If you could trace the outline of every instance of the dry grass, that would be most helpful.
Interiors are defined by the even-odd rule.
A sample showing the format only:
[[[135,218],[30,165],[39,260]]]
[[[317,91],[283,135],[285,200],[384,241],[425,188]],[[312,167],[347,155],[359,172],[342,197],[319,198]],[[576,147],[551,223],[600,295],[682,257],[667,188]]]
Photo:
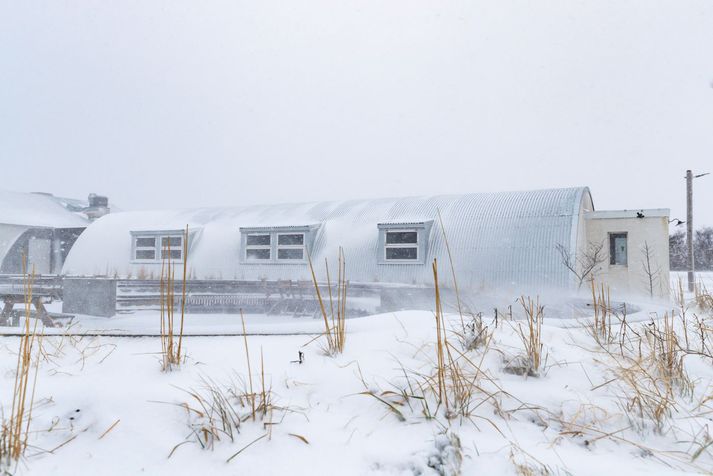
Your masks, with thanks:
[[[175,267],[171,258],[170,238],[167,245],[162,251],[162,264],[160,282],[160,322],[162,366],[162,371],[170,371],[179,366],[185,358],[182,346],[183,337],[186,295],[186,277],[188,254],[188,226],[186,226],[183,238],[183,254],[181,308],[180,320],[176,329],[175,314]]]
[[[675,311],[643,323],[627,322],[626,307],[612,309],[607,286],[593,285],[593,302],[597,315],[593,323],[586,330],[595,336],[593,349],[589,339],[583,339],[583,348],[593,351],[594,359],[583,357],[581,362],[557,362],[549,367],[543,355],[544,337],[542,333],[544,310],[538,299],[520,297],[519,304],[527,319],[511,326],[522,342],[525,357],[520,368],[531,375],[574,364],[580,366],[591,383],[591,397],[584,397],[572,411],[525,403],[504,389],[489,372],[482,359],[486,352],[499,350],[491,341],[492,333],[477,315],[467,327],[469,336],[484,336],[481,345],[459,346],[443,312],[442,293],[439,288],[438,263],[434,260],[433,267],[435,295],[435,343],[415,348],[415,355],[427,355],[433,367],[420,371],[409,370],[399,361],[401,373],[383,390],[377,386],[369,386],[361,377],[366,390],[360,393],[376,400],[392,415],[402,422],[414,425],[417,413],[445,429],[457,428],[458,423],[471,422],[477,427],[485,420],[509,442],[518,440],[504,435],[499,426],[507,432],[517,424],[530,422],[543,428],[544,433],[556,432],[552,446],[567,436],[590,450],[600,439],[632,447],[635,454],[665,466],[706,472],[705,467],[713,456],[713,440],[709,428],[713,405],[710,382],[688,376],[712,358],[704,341],[710,340],[710,328],[705,327],[706,318],[696,318],[697,327],[701,327],[700,337],[688,331],[691,346],[702,351],[690,350],[682,326],[694,322],[689,313],[688,321]],[[515,447],[511,459],[517,473],[525,475],[568,474],[566,470],[539,461],[520,447]],[[592,381],[590,377],[599,373],[604,383]],[[443,466],[437,456],[432,467],[437,470]],[[542,384],[537,383],[536,392],[542,392]],[[579,335],[572,344],[579,346]],[[682,309],[691,308],[689,301]]]
[[[250,446],[263,438],[271,439],[272,433],[272,426],[276,423],[272,421],[273,412],[280,409],[274,405],[272,387],[266,382],[262,348],[260,353],[259,391],[254,390],[250,353],[246,335],[244,341],[248,374],[247,382],[239,376],[225,384],[219,384],[205,377],[201,378],[201,386],[197,389],[184,390],[190,396],[190,400],[179,405],[186,410],[190,432],[189,439],[173,448],[169,458],[180,445],[194,440],[204,449],[214,449],[216,443],[223,441],[236,442],[243,424],[249,420],[262,422],[264,433],[231,455],[226,461],[229,462]]]
[[[249,420],[255,420],[259,419],[263,421],[266,432],[270,432],[271,424],[268,420],[274,408],[272,401],[272,391],[267,387],[258,392],[251,392],[247,383],[241,377],[226,384],[219,384],[207,378],[201,378],[201,385],[196,389],[185,390],[191,399],[179,405],[187,411],[188,423],[193,439],[204,449],[214,449],[217,442],[225,440],[235,442],[243,424]]]
[[[434,279],[435,305],[434,317],[436,326],[435,357],[433,374],[403,371],[409,389],[405,394],[420,401],[423,415],[429,418],[435,418],[443,409],[443,415],[449,420],[457,417],[474,418],[476,410],[488,401],[497,402],[497,396],[502,390],[487,373],[481,369],[491,341],[492,333],[481,329],[479,346],[480,354],[477,358],[467,354],[456,347],[448,337],[449,332],[444,314],[438,274],[438,262],[434,259],[432,266]],[[435,403],[434,408],[429,405],[432,399]],[[474,323],[474,332],[478,325]]]
[[[312,263],[310,255],[308,253],[308,261],[314,286],[325,328],[326,345],[325,353],[329,355],[341,354],[344,350],[346,339],[346,311],[347,291],[346,264],[343,250],[340,246],[338,254],[338,273],[335,293],[333,289],[330,276],[328,260],[325,258],[325,264],[329,304],[329,312],[327,312],[322,295]]]
[[[493,422],[486,417],[476,414],[477,410],[488,403],[499,409],[500,395],[504,394],[503,390],[487,372],[482,370],[484,358],[487,354],[493,333],[485,330],[480,334],[481,341],[477,347],[479,354],[474,355],[469,350],[463,351],[449,339],[449,331],[446,318],[444,314],[438,275],[438,263],[435,259],[432,265],[434,279],[435,301],[435,341],[433,348],[435,354],[432,359],[429,355],[430,368],[427,372],[407,369],[400,363],[402,377],[392,385],[394,389],[382,391],[371,386],[361,377],[365,391],[360,393],[375,399],[400,421],[407,422],[407,409],[418,414],[428,420],[436,420],[443,416],[447,422],[457,418],[467,419],[474,422],[479,419],[487,420],[489,424],[495,426]],[[461,335],[453,331],[456,336]]]
[[[694,315],[697,328],[704,327],[691,334],[689,329],[692,319],[686,317],[686,313],[692,306],[680,284],[673,293],[678,309],[659,317],[655,316],[648,323],[630,324],[615,312],[608,311],[608,317],[620,318],[621,324],[617,332],[605,321],[605,326],[592,326],[595,338],[595,361],[604,372],[605,382],[592,385],[592,391],[604,391],[601,402],[613,397],[619,409],[599,409],[583,421],[559,421],[563,429],[562,434],[585,435],[589,444],[603,438],[633,446],[639,454],[652,458],[665,465],[700,470],[697,462],[712,456],[709,429],[709,416],[713,410],[710,406],[710,388],[696,389],[703,381],[689,377],[686,364],[687,359],[712,359],[705,342],[708,330],[704,326],[705,319]],[[651,432],[666,437],[674,436],[676,445],[686,450],[662,450],[654,444],[647,446],[640,439]],[[608,297],[600,289],[595,298],[600,309],[602,300],[607,301]],[[619,344],[616,352],[610,344],[616,337]],[[606,428],[619,420],[623,420],[614,428]],[[701,362],[694,363],[692,368],[699,368]]]
[[[523,345],[524,351],[524,355],[515,358],[506,363],[504,370],[510,373],[535,377],[539,375],[542,364],[542,353],[543,349],[542,336],[542,326],[544,318],[544,306],[540,305],[539,298],[535,300],[529,297],[521,296],[518,300],[523,309],[526,320],[526,324],[525,328],[521,323],[517,324],[516,331]]]
[[[703,312],[709,313],[713,313],[713,296],[708,290],[704,283],[701,280],[695,287],[695,302],[698,309]]]
[[[465,324],[464,333],[456,333],[461,343],[461,345],[464,351],[473,351],[482,347],[488,343],[492,335],[492,330],[485,324],[481,313],[471,315],[470,321]]]
[[[613,339],[612,324],[612,317],[613,313],[611,309],[610,292],[609,287],[602,282],[598,288],[593,278],[591,281],[592,301],[592,305],[594,313],[594,319],[591,330],[594,337],[599,341],[607,343],[611,343]]]
[[[451,251],[449,242],[443,222],[441,213],[439,208],[437,212],[439,223],[442,233],[449,261],[453,283],[454,290],[457,303],[457,307],[461,323],[461,330],[464,335],[467,331],[465,325],[463,314],[463,306],[462,308],[460,293],[456,276],[455,268]]]
[[[511,449],[509,457],[511,462],[514,466],[515,472],[518,476],[552,476],[559,473],[554,471],[549,467],[538,460],[533,456],[525,451],[518,445],[511,443]]]
[[[30,313],[35,275],[34,269],[28,274],[26,267],[26,260],[23,256],[23,284],[25,303],[25,329],[21,337],[16,366],[15,377],[12,393],[12,402],[10,415],[7,419],[3,416],[0,432],[0,467],[8,468],[23,457],[28,446],[28,440],[32,418],[40,357],[38,349],[41,345],[42,335],[37,333],[37,319],[31,331],[30,320]]]
[[[659,433],[664,433],[668,427],[669,419],[678,408],[678,397],[691,397],[695,388],[685,369],[684,360],[687,353],[680,343],[675,328],[675,314],[666,313],[660,321],[654,320],[644,326],[641,332],[634,331],[619,353],[613,353],[605,343],[600,342],[600,350],[610,357],[605,363],[608,372],[612,378],[600,386],[614,385],[618,388],[617,395],[625,416],[630,422],[632,427],[642,432],[649,428]]]
[[[493,333],[481,328],[479,347],[480,355],[475,358],[458,349],[448,338],[448,331],[442,305],[438,274],[438,263],[435,258],[432,265],[434,279],[435,301],[436,343],[435,342],[436,357],[434,375],[417,375],[417,386],[425,398],[429,393],[434,397],[437,405],[435,414],[439,408],[443,408],[447,420],[457,417],[472,418],[475,414],[475,410],[488,401],[496,402],[502,390],[488,374],[482,370],[483,362],[489,348]],[[478,324],[474,323],[474,333]]]

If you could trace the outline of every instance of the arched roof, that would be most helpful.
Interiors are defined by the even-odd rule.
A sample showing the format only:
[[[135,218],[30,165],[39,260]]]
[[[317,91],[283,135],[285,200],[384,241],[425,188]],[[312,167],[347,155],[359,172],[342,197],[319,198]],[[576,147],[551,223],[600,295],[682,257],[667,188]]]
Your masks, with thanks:
[[[448,282],[448,257],[438,216],[440,212],[452,254],[460,286],[507,285],[516,288],[523,286],[567,286],[570,279],[555,248],[559,243],[575,251],[583,197],[591,204],[589,190],[585,187],[529,191],[341,201],[228,208],[206,208],[187,210],[163,210],[114,213],[101,218],[88,227],[75,244],[65,262],[64,273],[72,275],[113,274],[136,276],[140,265],[131,263],[131,231],[179,230],[188,225],[193,232],[188,264],[198,278],[245,279],[309,279],[309,268],[303,264],[249,264],[240,262],[240,227],[251,227],[319,225],[312,252],[313,262],[321,264],[325,258],[334,259],[339,245],[344,248],[349,279],[356,282],[431,284],[433,280],[430,264],[435,257],[441,262],[443,279]],[[379,264],[378,223],[428,222],[433,221],[425,264]]]
[[[71,211],[67,206],[69,200],[43,193],[25,193],[0,190],[0,223],[3,224],[36,227],[61,228],[82,228],[87,226],[90,220],[84,215]]]

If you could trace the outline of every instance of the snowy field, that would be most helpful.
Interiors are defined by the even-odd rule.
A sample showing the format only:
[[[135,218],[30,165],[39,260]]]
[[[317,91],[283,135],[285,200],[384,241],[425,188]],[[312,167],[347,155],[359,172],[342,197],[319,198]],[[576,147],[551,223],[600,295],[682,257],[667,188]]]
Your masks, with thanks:
[[[713,271],[700,271],[695,274],[697,283],[701,283],[709,291],[713,290]],[[687,283],[687,272],[671,272],[671,284],[674,289],[678,286],[679,280],[685,287]]]
[[[19,474],[87,475],[104,474],[396,475],[465,474],[572,474],[576,475],[709,473],[713,467],[712,423],[713,407],[713,360],[698,333],[713,341],[713,316],[689,303],[685,334],[679,314],[672,320],[679,340],[669,367],[664,366],[656,335],[665,331],[662,319],[653,320],[649,310],[628,317],[632,324],[621,326],[620,316],[612,316],[611,337],[595,339],[588,325],[550,325],[546,313],[542,327],[542,364],[528,375],[518,375],[518,366],[527,357],[520,330],[527,336],[524,320],[492,322],[492,317],[483,316],[484,340],[463,344],[460,317],[454,313],[447,317],[449,352],[466,379],[445,378],[445,399],[436,392],[437,342],[436,321],[432,312],[408,311],[347,320],[346,350],[339,356],[325,356],[321,320],[247,316],[248,333],[272,333],[247,337],[249,369],[243,336],[187,337],[182,341],[188,358],[178,370],[162,373],[160,363],[161,344],[158,337],[45,336],[42,349],[27,453],[14,470]],[[231,437],[221,431],[211,448],[205,448],[206,415],[190,410],[202,408],[190,392],[206,395],[205,382],[225,392],[242,421]],[[19,337],[0,336],[2,407],[6,413],[11,399]],[[140,322],[158,324],[158,313],[140,313],[109,319],[83,318],[76,323],[86,329],[145,331]],[[237,316],[204,316],[187,327],[194,333],[214,330],[242,332]],[[251,416],[250,404],[235,397],[249,392],[251,376],[254,392],[269,395],[269,411]],[[467,398],[452,385],[470,381]],[[299,351],[304,353],[303,363],[297,363]]]

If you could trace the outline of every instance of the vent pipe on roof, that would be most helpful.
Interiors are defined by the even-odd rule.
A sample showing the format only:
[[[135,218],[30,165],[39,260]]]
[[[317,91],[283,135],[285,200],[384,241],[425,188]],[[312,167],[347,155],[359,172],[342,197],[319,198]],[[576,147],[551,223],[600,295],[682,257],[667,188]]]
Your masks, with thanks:
[[[91,193],[88,197],[88,207],[83,210],[83,211],[91,221],[93,221],[109,213],[110,211],[109,206],[108,197],[95,194]]]

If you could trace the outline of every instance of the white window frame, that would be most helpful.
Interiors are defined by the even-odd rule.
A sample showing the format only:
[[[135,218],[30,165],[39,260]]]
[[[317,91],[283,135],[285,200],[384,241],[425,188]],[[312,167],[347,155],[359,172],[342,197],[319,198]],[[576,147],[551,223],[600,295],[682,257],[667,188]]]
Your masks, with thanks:
[[[171,255],[175,251],[180,251],[180,257],[176,258],[168,257],[172,262],[182,262],[184,255],[184,236],[182,235],[166,234],[168,235],[160,235],[157,245],[159,249],[158,261],[163,261],[163,252],[164,250],[168,252],[170,248]],[[181,245],[177,247],[175,246],[163,246],[163,239],[169,239],[176,238],[180,240]]]
[[[614,267],[618,267],[623,268],[628,267],[629,259],[629,247],[628,232],[608,232],[609,240],[609,266]],[[623,237],[625,241],[625,263],[616,263],[616,254],[615,245],[617,237]]]
[[[295,226],[257,227],[240,227],[241,236],[240,251],[240,262],[244,264],[256,264],[260,265],[277,264],[308,264],[308,254],[309,254],[320,226],[319,224]],[[251,235],[270,235],[270,246],[262,245],[261,248],[270,248],[270,259],[247,259],[247,249],[259,248],[255,245],[247,246],[247,237]],[[303,235],[302,245],[279,245],[279,237],[283,235]],[[302,259],[279,258],[279,250],[302,249]]]
[[[243,257],[246,262],[262,263],[271,261],[273,257],[273,253],[272,246],[273,239],[271,234],[266,232],[255,232],[253,233],[247,233],[245,236],[245,245],[243,248]],[[270,239],[270,243],[267,245],[247,245],[247,239],[251,236],[268,236]],[[267,259],[257,258],[252,258],[248,257],[248,251],[253,250],[265,250],[265,249],[269,251],[269,256]]]
[[[170,260],[174,263],[182,263],[185,255],[184,231],[180,230],[168,230],[164,231],[131,231],[132,246],[131,253],[131,263],[161,263],[162,259],[163,249],[162,242],[164,238],[179,238],[182,244],[178,247],[171,247],[172,252],[180,249],[181,254],[180,258],[174,258]],[[154,252],[154,259],[144,258],[137,258],[136,254],[138,250],[151,250],[152,248]],[[137,240],[143,238],[151,238],[155,239],[153,247],[141,246],[137,246]]]
[[[302,262],[306,260],[306,245],[307,233],[300,231],[293,232],[282,232],[276,233],[276,250],[275,259],[280,262],[298,261]],[[280,245],[280,237],[286,235],[302,235],[302,245]],[[296,249],[302,251],[302,258],[280,258],[280,250],[294,250]]]
[[[424,221],[422,222],[400,223],[381,223],[377,225],[379,232],[379,245],[378,263],[386,265],[393,264],[424,264],[428,253],[428,247],[430,231],[432,227],[433,221]],[[396,232],[416,232],[417,236],[416,243],[397,243],[387,244],[387,233],[393,233]],[[416,259],[399,259],[387,258],[387,249],[395,249],[398,248],[416,248]]]
[[[415,228],[396,228],[385,230],[385,235],[383,251],[384,255],[383,256],[384,261],[393,262],[410,262],[419,261],[420,257],[420,245],[419,241],[421,233]],[[388,235],[391,233],[416,233],[416,243],[388,243]],[[388,258],[388,249],[416,249],[416,258]]]
[[[156,250],[156,244],[158,240],[159,242],[159,237],[155,236],[140,235],[136,235],[132,237],[133,242],[132,245],[132,261],[155,261],[157,257]],[[153,252],[153,258],[140,258],[136,256],[139,251],[149,251]],[[138,246],[138,239],[153,239],[153,246]]]

